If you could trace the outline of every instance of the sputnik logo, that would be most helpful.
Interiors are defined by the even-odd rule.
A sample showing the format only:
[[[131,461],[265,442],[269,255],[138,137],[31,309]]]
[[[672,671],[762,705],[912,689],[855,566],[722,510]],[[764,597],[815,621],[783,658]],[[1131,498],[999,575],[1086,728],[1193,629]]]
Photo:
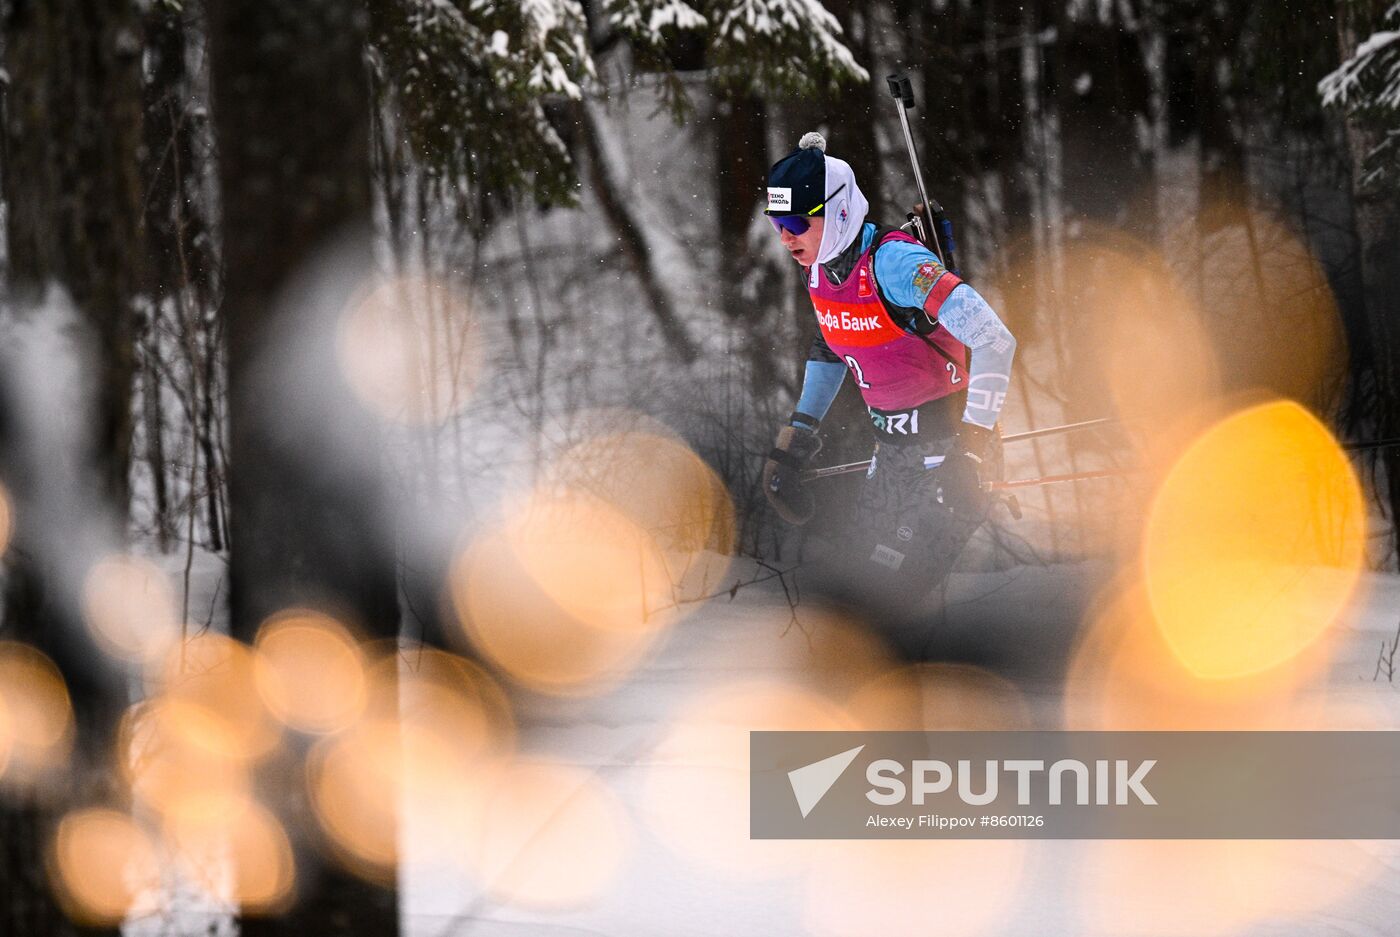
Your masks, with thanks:
[[[789,780],[803,819],[807,817],[839,779],[865,746],[861,746],[852,749],[788,772]]]

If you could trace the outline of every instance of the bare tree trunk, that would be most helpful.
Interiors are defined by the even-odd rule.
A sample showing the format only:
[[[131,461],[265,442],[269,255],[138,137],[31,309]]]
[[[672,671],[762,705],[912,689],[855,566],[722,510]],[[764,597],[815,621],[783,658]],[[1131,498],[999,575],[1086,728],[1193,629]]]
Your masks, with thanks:
[[[316,388],[337,387],[336,364],[324,341],[299,344],[294,368],[279,367],[278,354],[307,327],[315,305],[349,302],[354,288],[343,277],[374,269],[370,240],[369,93],[364,61],[365,9],[353,0],[222,0],[211,17],[213,85],[224,224],[224,316],[229,358],[231,631],[249,641],[268,614],[290,605],[310,605],[344,616],[374,637],[395,638],[399,628],[392,545],[384,527],[377,430],[352,402],[330,403],[324,412],[309,407],[303,375],[312,374]],[[302,853],[297,904],[283,916],[242,921],[243,937],[390,935],[398,932],[397,899],[392,886],[379,888]],[[342,276],[317,283],[316,299],[296,303],[289,297],[295,278],[335,246]],[[279,790],[279,807],[294,826],[305,820],[305,793],[294,783]],[[328,439],[354,445],[354,454],[331,467]]]
[[[116,725],[124,702],[124,686],[106,669],[101,651],[88,639],[75,613],[76,596],[62,594],[54,563],[40,543],[50,535],[22,522],[6,557],[7,577],[0,639],[23,642],[47,654],[63,673],[72,704],[78,740],[77,750],[65,774],[46,781],[41,792],[7,793],[0,801],[0,927],[0,934],[39,935],[46,937],[120,937],[119,927],[82,927],[67,918],[55,899],[55,888],[46,875],[48,850],[57,824],[67,809],[111,800],[114,773],[110,763]],[[43,497],[30,484],[13,484],[15,470],[34,479],[36,464],[15,460],[15,450],[25,448],[22,441],[0,437],[7,453],[3,470],[15,496],[19,516],[30,512]]]
[[[50,897],[42,864],[34,861],[44,856],[53,821],[44,810],[33,804],[8,805],[0,815],[0,878],[6,899],[0,906],[0,933],[17,935],[28,934],[63,937],[80,933],[65,917]],[[114,930],[109,930],[113,937],[118,933]]]
[[[745,302],[742,285],[751,266],[751,256],[747,242],[749,225],[762,204],[760,197],[769,165],[767,145],[767,116],[765,102],[750,93],[736,93],[717,102],[713,124],[716,148],[716,214],[718,219],[719,283],[723,312],[736,321],[752,320],[758,311]]]
[[[165,301],[174,305],[189,387],[172,386],[175,393],[186,393],[185,410],[190,418],[191,456],[195,463],[203,456],[203,471],[208,500],[206,508],[211,548],[222,547],[217,508],[221,493],[215,485],[216,473],[208,438],[214,430],[209,422],[213,372],[202,348],[207,346],[212,356],[217,346],[217,331],[206,313],[213,303],[214,264],[209,219],[210,206],[201,185],[207,165],[198,158],[199,92],[186,64],[194,24],[188,11],[154,3],[145,14],[146,50],[144,194],[145,222],[150,244],[149,289],[152,299],[152,333],[142,343],[147,372],[153,372],[161,351],[156,330]],[[154,390],[145,404],[148,450],[155,489],[158,534],[164,550],[174,530],[164,470],[155,467],[164,464],[164,444],[156,430],[162,423],[159,373],[148,373],[143,385]],[[187,495],[197,499],[194,488]]]
[[[988,0],[980,9],[981,21],[978,33],[986,73],[973,107],[984,166],[995,179],[993,196],[985,207],[990,219],[988,253],[995,253],[1015,243],[1031,215],[1032,197],[1023,168],[1024,148],[1025,96],[1022,89],[1022,67],[1019,56],[1014,54],[1020,43],[1004,49],[1004,36],[1019,36],[1022,30],[1022,6],[999,0]],[[1029,296],[1029,308],[1037,308],[1039,300],[1023,283],[1016,285]],[[1014,279],[1025,265],[1008,257]]]
[[[743,361],[747,386],[757,400],[782,393],[791,361],[788,348],[773,346],[773,323],[788,308],[788,278],[774,268],[773,258],[765,253],[761,240],[755,240],[753,224],[763,205],[764,184],[770,164],[768,104],[753,93],[718,90],[714,123],[716,150],[716,184],[719,262],[718,273],[722,312],[742,328],[745,337],[737,351]],[[758,238],[777,238],[765,221]],[[779,147],[784,153],[797,142],[795,138]],[[846,151],[833,146],[833,151],[844,155]],[[801,305],[804,310],[809,308],[804,296]]]
[[[1353,114],[1345,122],[1357,238],[1359,244],[1365,316],[1369,326],[1375,402],[1373,431],[1380,438],[1400,437],[1400,207],[1395,196],[1365,189],[1365,159],[1380,142],[1379,135]],[[1342,62],[1351,57],[1372,26],[1380,23],[1380,15],[1386,4],[1378,0],[1337,0],[1338,35]],[[1392,549],[1400,553],[1400,448],[1381,450],[1376,456],[1384,470],[1386,488],[1380,497],[1392,523]]]
[[[5,185],[11,270],[15,291],[30,288],[37,297],[49,280],[64,285],[100,346],[95,450],[100,489],[107,503],[126,517],[132,431],[132,390],[135,365],[133,300],[145,283],[139,154],[142,142],[141,25],[136,2],[96,4],[73,0],[12,5],[6,24],[6,68],[10,75],[6,100]]]
[[[967,234],[968,204],[971,182],[978,174],[972,94],[974,86],[963,65],[970,36],[967,12],[960,3],[952,3],[937,13],[925,5],[914,5],[908,33],[913,36],[909,57],[916,63],[928,63],[919,71],[923,84],[918,102],[923,112],[913,127],[927,183],[936,190],[929,194],[945,205],[955,224],[958,236]],[[900,162],[895,169],[894,202],[890,223],[902,223],[916,198],[911,169]],[[967,251],[958,252],[964,274],[970,273]],[[881,104],[887,114],[894,107],[887,94]]]
[[[1199,161],[1201,204],[1198,220],[1202,236],[1229,222],[1247,202],[1245,150],[1235,74],[1238,64],[1235,60],[1240,51],[1243,14],[1230,2],[1201,17],[1199,45],[1195,51],[1196,81],[1195,95],[1199,111]]]
[[[195,80],[185,66],[194,27],[187,12],[177,12],[169,4],[153,3],[146,14],[146,50],[144,190],[145,219],[150,249],[149,276],[152,293],[165,297],[180,289],[192,290],[199,306],[210,302],[214,264],[207,206],[201,186],[202,180],[197,131],[201,103]]]
[[[222,520],[222,509],[223,474],[213,438],[219,431],[215,410],[216,384],[213,379],[215,369],[218,365],[217,346],[211,338],[204,361],[206,378],[201,399],[201,416],[197,428],[197,442],[202,458],[202,469],[204,473],[206,521],[209,538],[209,549],[216,552],[224,549],[226,542]]]
[[[145,438],[145,458],[152,482],[155,520],[158,548],[163,553],[168,551],[174,535],[174,520],[170,512],[166,473],[166,461],[161,400],[163,384],[159,367],[155,360],[159,354],[154,325],[159,310],[153,307],[151,311],[151,323],[142,345],[141,379],[142,410]]]
[[[65,676],[77,723],[79,747],[69,776],[45,788],[42,802],[0,801],[0,932],[55,937],[98,933],[116,935],[116,928],[82,929],[63,917],[44,878],[45,847],[61,811],[83,798],[106,795],[111,738],[123,696],[77,619],[72,580],[54,573],[80,539],[72,534],[97,522],[95,515],[107,510],[126,519],[132,431],[132,382],[135,366],[133,303],[143,283],[139,155],[142,139],[141,22],[137,3],[55,0],[7,6],[4,24],[5,88],[3,142],[3,179],[9,261],[8,298],[24,307],[39,301],[52,283],[66,290],[97,346],[95,420],[74,466],[41,461],[30,432],[21,433],[11,387],[0,394],[0,470],[16,502],[17,529],[8,554],[1,637],[26,642],[49,654]],[[70,539],[57,541],[58,528]],[[14,368],[0,367],[8,379]]]
[[[890,110],[884,78],[877,74],[873,36],[876,26],[872,19],[879,14],[879,4],[863,0],[831,0],[827,5],[842,25],[846,37],[859,62],[870,71],[872,80],[868,82],[846,81],[824,112],[833,130],[830,151],[850,164],[870,205],[870,220],[886,221],[888,208],[884,192],[883,163],[876,133],[876,116]]]
[[[592,187],[601,204],[605,218],[617,237],[627,262],[638,279],[649,307],[667,345],[683,362],[690,363],[698,358],[699,350],[666,291],[643,234],[642,222],[628,205],[628,201],[613,173],[604,145],[601,126],[587,101],[577,104],[581,137],[587,156],[587,169]]]
[[[1158,177],[1167,149],[1167,105],[1166,38],[1159,9],[1153,4],[1146,4],[1144,10],[1134,23],[1135,37],[1145,79],[1145,123],[1147,131],[1139,151],[1146,183],[1136,205],[1134,228],[1150,243],[1159,243],[1164,234],[1162,220],[1172,207],[1161,205],[1162,193]]]
[[[1030,208],[1029,218],[1036,296],[1040,298],[1039,306],[1057,312],[1051,304],[1056,297],[1059,229],[1059,219],[1052,209],[1051,185],[1052,147],[1058,149],[1058,139],[1052,141],[1051,125],[1052,115],[1047,108],[1043,77],[1045,65],[1040,42],[1039,2],[1027,2],[1021,8],[1018,54],[1023,117],[1021,122],[1023,155],[1021,168]],[[1057,314],[1051,331],[1061,368],[1065,367]]]

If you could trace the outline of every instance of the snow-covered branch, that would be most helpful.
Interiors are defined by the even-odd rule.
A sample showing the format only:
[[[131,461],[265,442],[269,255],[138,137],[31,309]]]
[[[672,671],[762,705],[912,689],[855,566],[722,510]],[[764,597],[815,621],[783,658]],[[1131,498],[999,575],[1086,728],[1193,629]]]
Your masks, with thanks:
[[[691,31],[705,28],[708,24],[706,17],[691,5],[681,0],[611,0],[606,6],[606,14],[611,25],[634,42],[658,48],[664,45],[668,36],[674,32]]]
[[[1395,3],[1386,14],[1386,20],[1397,28],[1378,31],[1359,45],[1355,53],[1336,70],[1325,77],[1318,86],[1324,105],[1370,108],[1400,109],[1400,3]]]
[[[725,83],[746,86],[756,91],[766,86],[805,92],[820,84],[838,84],[846,80],[869,81],[869,75],[842,40],[843,30],[839,21],[816,0],[721,0],[712,14],[716,27],[711,47]]]
[[[544,114],[545,98],[580,99],[584,82],[596,74],[587,44],[583,9],[577,0],[381,0],[376,4],[375,45],[385,87],[393,93],[418,159],[431,171],[472,183],[487,192],[506,192],[528,187],[540,198],[565,197],[572,191],[573,169],[565,146]]]

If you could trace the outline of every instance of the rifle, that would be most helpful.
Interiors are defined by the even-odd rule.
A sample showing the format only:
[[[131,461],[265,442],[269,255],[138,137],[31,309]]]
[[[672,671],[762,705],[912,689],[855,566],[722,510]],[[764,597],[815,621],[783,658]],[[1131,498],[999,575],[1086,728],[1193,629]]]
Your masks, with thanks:
[[[886,77],[889,91],[898,104],[897,108],[921,201],[914,212],[907,213],[907,224],[916,238],[935,253],[944,267],[961,277],[961,272],[956,260],[953,225],[942,205],[928,196],[924,183],[916,149],[906,112],[915,106],[913,90],[908,74],[902,72]]]

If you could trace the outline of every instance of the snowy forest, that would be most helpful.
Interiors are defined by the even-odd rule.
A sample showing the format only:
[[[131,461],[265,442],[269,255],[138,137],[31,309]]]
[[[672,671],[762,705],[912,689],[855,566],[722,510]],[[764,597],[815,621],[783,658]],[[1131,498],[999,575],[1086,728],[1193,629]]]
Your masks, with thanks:
[[[0,937],[103,935],[1180,934],[1387,932],[1400,917],[1394,844],[981,842],[761,843],[747,838],[750,729],[1395,728],[1400,564],[1400,3],[1386,0],[0,0]],[[858,497],[863,469],[809,482],[817,517],[803,528],[784,523],[764,497],[765,458],[797,402],[815,328],[806,280],[763,213],[768,169],[814,130],[855,170],[875,221],[901,226],[920,197],[889,74],[911,77],[910,140],[926,185],[955,222],[961,270],[1016,337],[994,507],[921,619],[917,650],[851,604],[825,603],[814,566]],[[872,458],[867,407],[849,379],[822,425],[815,469]]]

